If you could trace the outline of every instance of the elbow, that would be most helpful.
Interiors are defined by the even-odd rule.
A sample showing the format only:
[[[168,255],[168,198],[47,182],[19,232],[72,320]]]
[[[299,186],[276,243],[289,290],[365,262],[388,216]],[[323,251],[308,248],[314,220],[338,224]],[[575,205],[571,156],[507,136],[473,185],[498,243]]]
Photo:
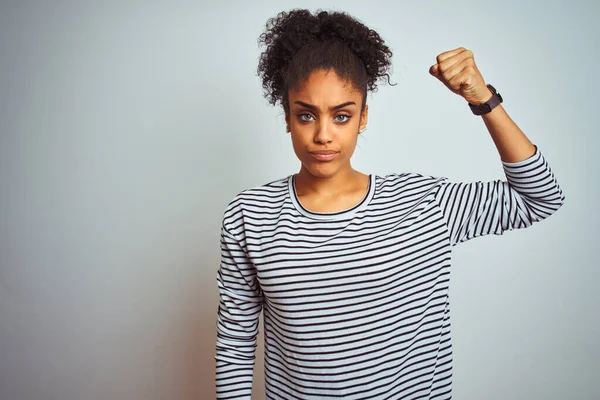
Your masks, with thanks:
[[[551,203],[552,207],[552,213],[556,212],[559,209],[564,205],[565,201],[565,196],[560,187],[557,186],[557,189],[556,194],[553,199]]]
[[[563,206],[565,201],[565,197],[562,191],[558,190],[555,195],[552,196],[541,201],[538,199],[534,202],[528,203],[528,210],[531,217],[532,222],[537,222],[546,219],[557,211]]]

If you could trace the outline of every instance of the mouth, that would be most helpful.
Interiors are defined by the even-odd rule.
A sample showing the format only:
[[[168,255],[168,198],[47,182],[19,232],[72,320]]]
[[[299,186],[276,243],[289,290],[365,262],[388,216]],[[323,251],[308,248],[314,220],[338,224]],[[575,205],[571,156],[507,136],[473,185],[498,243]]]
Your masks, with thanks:
[[[320,150],[318,151],[314,151],[310,152],[310,155],[314,158],[319,161],[330,161],[334,159],[339,153],[339,152],[331,150]]]

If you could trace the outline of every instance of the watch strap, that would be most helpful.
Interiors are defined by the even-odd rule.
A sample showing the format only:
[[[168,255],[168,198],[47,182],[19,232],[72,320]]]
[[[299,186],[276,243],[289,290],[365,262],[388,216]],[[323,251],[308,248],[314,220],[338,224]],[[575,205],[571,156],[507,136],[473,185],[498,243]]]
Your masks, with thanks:
[[[496,107],[503,102],[503,98],[496,90],[492,85],[488,84],[487,86],[491,93],[492,93],[492,97],[486,102],[478,105],[474,105],[470,103],[468,104],[470,108],[475,115],[482,115],[490,112]]]

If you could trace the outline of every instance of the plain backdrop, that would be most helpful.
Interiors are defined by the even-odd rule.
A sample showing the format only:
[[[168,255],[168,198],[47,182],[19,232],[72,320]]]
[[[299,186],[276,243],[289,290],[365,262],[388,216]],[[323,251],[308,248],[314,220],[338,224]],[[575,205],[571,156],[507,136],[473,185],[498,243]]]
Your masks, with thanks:
[[[257,42],[268,18],[295,7],[345,10],[379,32],[394,52],[393,87],[384,85],[368,98],[371,118],[352,162],[362,172],[381,174],[410,171],[464,181],[502,179],[501,163],[481,119],[473,116],[464,102],[427,73],[437,54],[461,46],[471,49],[486,80],[505,97],[505,108],[547,158],[567,197],[564,207],[548,219],[526,230],[472,240],[455,248],[451,283],[454,353],[454,398],[459,399],[599,399],[600,319],[598,284],[600,277],[598,196],[600,187],[598,122],[600,5],[597,1],[286,1],[33,1],[3,0],[0,9],[0,400],[182,400],[213,399],[220,222],[227,204],[237,192],[298,172],[299,164],[292,150],[281,110],[266,103],[256,69],[260,49]],[[264,398],[262,346],[258,347],[254,398]]]

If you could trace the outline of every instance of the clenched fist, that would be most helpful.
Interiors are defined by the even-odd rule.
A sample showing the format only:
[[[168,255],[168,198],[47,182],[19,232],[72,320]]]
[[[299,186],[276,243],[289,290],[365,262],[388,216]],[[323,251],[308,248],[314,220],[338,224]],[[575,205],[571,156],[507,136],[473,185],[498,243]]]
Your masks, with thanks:
[[[445,52],[437,56],[437,63],[430,67],[429,73],[438,79],[453,92],[461,96],[468,102],[475,105],[484,103],[492,97],[492,95],[475,63],[474,56],[471,51],[461,47],[457,49]]]

